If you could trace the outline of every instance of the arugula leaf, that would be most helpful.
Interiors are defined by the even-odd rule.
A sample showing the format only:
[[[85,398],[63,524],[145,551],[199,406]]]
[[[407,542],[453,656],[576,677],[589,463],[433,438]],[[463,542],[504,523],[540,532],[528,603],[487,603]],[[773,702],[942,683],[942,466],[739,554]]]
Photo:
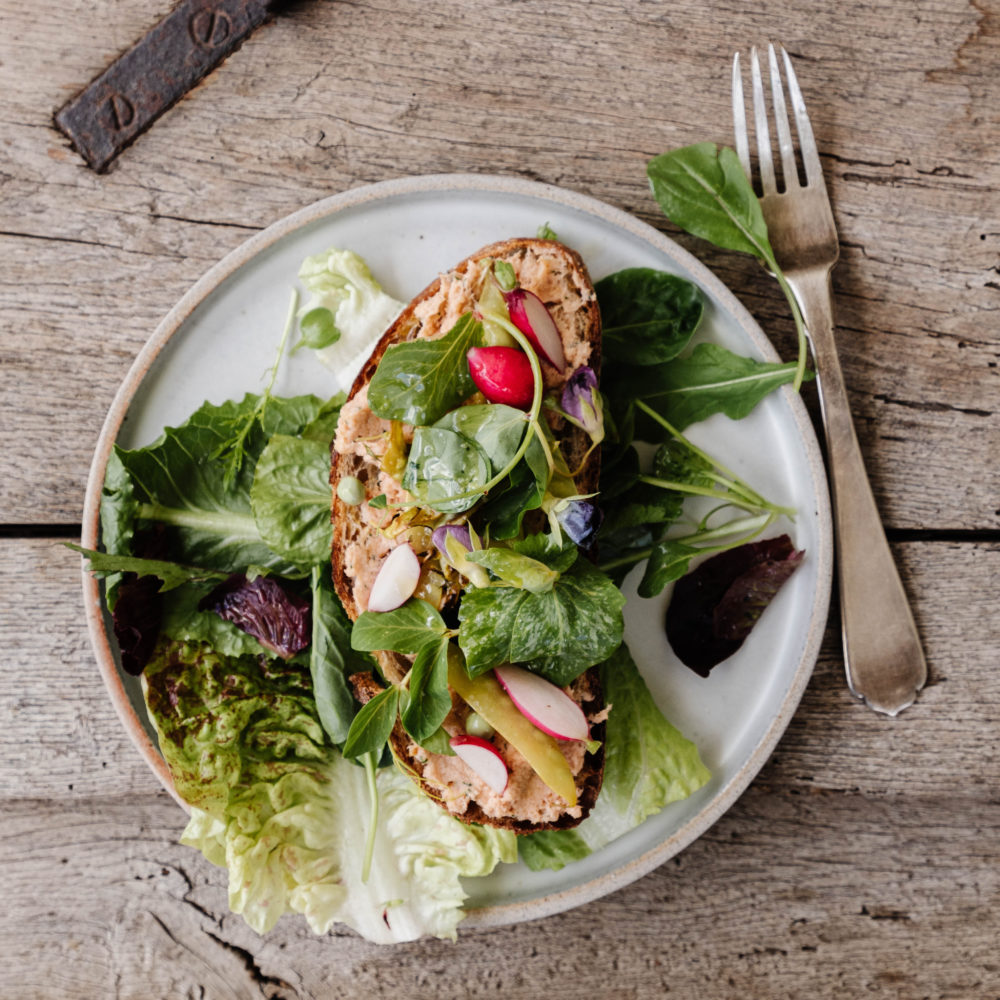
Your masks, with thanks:
[[[448,686],[448,659],[449,637],[443,636],[436,642],[431,640],[418,652],[409,673],[408,689],[410,697],[401,714],[401,720],[408,734],[421,746],[438,731],[453,706]]]
[[[251,506],[254,518],[263,540],[271,549],[291,562],[303,566],[322,563],[329,560],[332,543],[330,467],[329,442],[275,434],[260,455],[250,493]]]
[[[610,361],[638,365],[655,364],[670,361],[684,350],[701,321],[704,308],[704,295],[696,285],[678,276],[648,268],[630,268],[609,275],[595,284],[602,321],[602,356]]]
[[[169,561],[106,553],[84,548],[74,543],[63,542],[66,547],[81,554],[88,560],[89,570],[99,576],[130,572],[142,577],[148,576],[157,578],[161,582],[160,591],[165,593],[186,583],[225,580],[227,573],[182,565]]]
[[[464,595],[459,608],[460,627],[459,643],[466,656],[466,667],[470,676],[475,677],[503,663],[520,663],[558,685],[565,686],[591,666],[607,657],[621,642],[623,631],[622,609],[625,598],[610,579],[584,561],[578,561],[569,571],[561,576],[551,591],[539,594],[512,588],[499,587],[474,589]]]
[[[371,409],[377,416],[414,425],[431,425],[475,392],[466,357],[468,349],[479,345],[483,325],[468,312],[443,336],[434,340],[420,339],[393,345],[387,349],[369,385],[368,402]]]
[[[342,749],[344,757],[352,759],[371,753],[380,754],[388,740],[396,720],[400,694],[399,688],[391,685],[363,705],[353,721]]]
[[[480,497],[479,491],[488,484],[491,474],[490,460],[476,442],[462,434],[439,426],[415,428],[413,440],[401,483],[421,504],[443,513],[457,513],[473,507]]]
[[[701,342],[690,355],[665,364],[640,368],[616,369],[610,373],[611,391],[626,399],[642,399],[680,430],[721,411],[732,419],[740,419],[748,415],[762,399],[782,385],[793,382],[796,372],[795,363],[762,362],[740,356],[718,345]],[[651,440],[663,439],[662,432],[654,430],[652,424],[644,421],[636,435]]]
[[[363,612],[355,621],[351,634],[351,648],[357,651],[374,651],[387,650],[407,654],[416,654],[428,643],[436,640],[448,631],[446,624],[438,611],[428,602],[417,599],[411,599],[400,607],[388,612]]]

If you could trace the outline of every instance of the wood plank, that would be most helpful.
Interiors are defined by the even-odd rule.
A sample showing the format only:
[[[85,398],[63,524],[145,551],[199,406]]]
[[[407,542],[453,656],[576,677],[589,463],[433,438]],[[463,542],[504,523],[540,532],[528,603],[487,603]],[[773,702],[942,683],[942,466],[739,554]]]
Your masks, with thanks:
[[[90,454],[108,404],[130,361],[161,316],[203,270],[254,231],[321,196],[362,183],[408,174],[460,170],[512,173],[587,191],[674,233],[657,212],[645,186],[644,161],[663,149],[702,139],[729,141],[727,68],[731,52],[780,13],[785,41],[797,58],[824,156],[845,250],[835,279],[845,367],[875,489],[890,526],[979,529],[997,527],[997,346],[988,332],[996,305],[997,226],[990,224],[1000,173],[994,137],[1000,58],[990,40],[989,17],[955,0],[901,18],[891,2],[838,4],[835,24],[852,24],[852,46],[840,44],[832,24],[818,30],[814,8],[791,12],[775,0],[747,9],[726,4],[599,5],[581,22],[567,2],[519,5],[516,19],[499,3],[476,4],[456,24],[448,4],[296,5],[251,41],[100,178],[84,168],[49,124],[50,111],[162,12],[151,3],[18,7],[7,0],[5,20],[17,58],[0,66],[0,116],[9,139],[0,150],[5,196],[0,202],[6,268],[0,280],[0,321],[13,334],[4,339],[0,408],[17,418],[18,431],[0,456],[0,499],[9,522],[72,523],[78,518]],[[786,355],[792,350],[787,310],[775,287],[753,264],[682,238],[741,295]],[[58,66],[53,75],[20,72],[31,64]],[[108,34],[91,38],[81,24],[107,24]]]

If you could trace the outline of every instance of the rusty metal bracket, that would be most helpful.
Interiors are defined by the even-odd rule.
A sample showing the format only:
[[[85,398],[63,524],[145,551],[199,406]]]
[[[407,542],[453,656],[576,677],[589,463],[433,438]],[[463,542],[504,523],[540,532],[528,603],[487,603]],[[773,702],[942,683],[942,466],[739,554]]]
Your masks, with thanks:
[[[183,0],[142,38],[55,114],[55,123],[93,170],[103,173],[114,159],[158,118],[244,42],[247,37],[269,17],[275,0]]]

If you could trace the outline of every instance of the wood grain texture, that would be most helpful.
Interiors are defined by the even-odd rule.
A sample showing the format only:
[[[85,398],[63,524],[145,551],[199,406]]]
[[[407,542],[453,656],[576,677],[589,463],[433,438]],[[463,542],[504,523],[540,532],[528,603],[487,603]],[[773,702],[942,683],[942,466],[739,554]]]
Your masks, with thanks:
[[[99,177],[87,169],[52,125],[52,113],[169,9],[169,0],[0,0],[0,639],[5,655],[0,665],[0,996],[28,1000],[186,998],[551,997],[556,991],[611,998],[1000,998],[1000,761],[995,580],[1000,576],[1000,348],[1000,4],[995,0],[824,0],[792,6],[779,0],[546,0],[293,2]],[[133,358],[164,314],[206,269],[254,233],[318,198],[364,184],[414,174],[487,171],[536,179],[596,196],[664,230],[707,263],[746,304],[786,357],[795,343],[783,297],[755,262],[684,237],[659,213],[645,182],[645,161],[663,150],[702,140],[730,143],[729,67],[733,50],[780,39],[794,58],[815,128],[842,244],[834,285],[844,367],[863,450],[927,650],[931,681],[914,707],[891,721],[864,710],[846,692],[834,609],[813,679],[777,750],[746,794],[708,833],[668,864],[614,895],[544,921],[391,948],[375,948],[344,929],[317,940],[299,919],[285,918],[264,938],[227,912],[223,874],[177,842],[184,818],[129,744],[101,685],[83,623],[78,558],[44,532],[71,533],[79,521],[89,461],[108,405]]]

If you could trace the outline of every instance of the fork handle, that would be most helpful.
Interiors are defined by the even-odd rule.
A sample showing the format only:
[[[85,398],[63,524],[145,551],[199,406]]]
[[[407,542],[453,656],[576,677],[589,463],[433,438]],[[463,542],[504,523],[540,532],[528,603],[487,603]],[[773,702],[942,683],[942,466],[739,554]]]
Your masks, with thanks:
[[[797,298],[806,323],[816,369],[827,447],[827,462],[831,480],[844,656],[849,688],[874,710],[893,716],[912,704],[926,680],[926,663],[913,616],[884,532],[859,447],[834,338],[830,267],[812,269],[787,278]]]

